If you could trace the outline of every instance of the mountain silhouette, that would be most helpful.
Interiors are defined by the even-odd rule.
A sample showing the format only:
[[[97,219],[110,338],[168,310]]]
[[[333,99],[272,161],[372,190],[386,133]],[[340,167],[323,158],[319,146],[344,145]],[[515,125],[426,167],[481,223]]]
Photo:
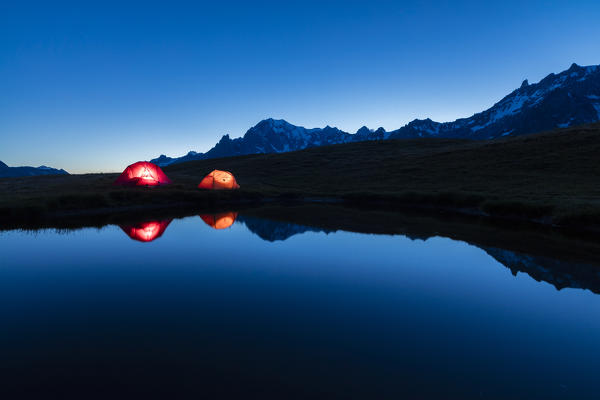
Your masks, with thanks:
[[[174,158],[163,155],[150,161],[160,166],[186,161],[264,153],[279,153],[300,150],[312,147],[362,141],[410,138],[457,138],[478,140],[535,133],[557,128],[561,128],[600,121],[600,66],[581,67],[573,63],[569,69],[558,74],[550,74],[536,84],[529,84],[528,80],[524,80],[519,88],[510,93],[490,108],[470,117],[442,123],[427,119],[421,120],[417,119],[396,130],[387,132],[382,128],[372,130],[363,125],[354,135],[331,126],[310,129],[294,125],[282,119],[265,119],[249,129],[243,137],[231,139],[229,135],[224,135],[214,147],[205,153],[191,151],[185,156]]]

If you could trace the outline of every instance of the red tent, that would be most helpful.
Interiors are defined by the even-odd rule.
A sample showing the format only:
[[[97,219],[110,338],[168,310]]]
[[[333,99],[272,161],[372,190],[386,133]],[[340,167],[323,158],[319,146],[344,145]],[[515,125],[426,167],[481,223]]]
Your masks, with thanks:
[[[205,223],[213,228],[218,230],[227,228],[231,226],[235,221],[237,217],[238,213],[236,212],[223,212],[225,213],[211,214],[205,214],[199,215]]]
[[[135,225],[120,225],[121,228],[131,239],[143,242],[149,242],[154,240],[160,237],[164,232],[172,220],[171,218],[167,220],[157,221],[152,221],[139,223]]]
[[[205,189],[221,190],[226,189],[239,189],[240,187],[237,183],[235,177],[230,172],[217,170],[214,170],[203,179],[198,186],[198,188]]]
[[[114,183],[115,185],[136,186],[153,186],[169,184],[171,181],[158,166],[152,163],[143,161],[140,161],[128,166]]]

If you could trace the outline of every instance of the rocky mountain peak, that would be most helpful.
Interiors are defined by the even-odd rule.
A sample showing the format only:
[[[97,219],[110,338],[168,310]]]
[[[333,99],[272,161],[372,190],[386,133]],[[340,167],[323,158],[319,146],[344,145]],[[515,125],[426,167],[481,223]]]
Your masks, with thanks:
[[[355,134],[350,134],[328,125],[323,128],[315,128],[309,129],[291,124],[284,120],[270,118],[263,120],[248,130],[242,138],[230,139],[228,135],[224,135],[215,147],[205,154],[199,153],[191,153],[180,158],[163,160],[170,163],[199,159],[261,153],[274,153],[292,151],[318,146],[369,140],[382,140],[392,138],[412,138],[429,137],[483,139],[520,135],[600,121],[600,66],[590,66],[582,67],[574,63],[569,69],[557,74],[551,73],[537,83],[530,84],[526,78],[521,86],[500,100],[490,108],[466,118],[461,118],[454,121],[441,123],[427,119],[416,119],[395,131],[387,132],[382,128],[372,131],[366,126],[361,127]],[[161,158],[153,160],[161,166]]]

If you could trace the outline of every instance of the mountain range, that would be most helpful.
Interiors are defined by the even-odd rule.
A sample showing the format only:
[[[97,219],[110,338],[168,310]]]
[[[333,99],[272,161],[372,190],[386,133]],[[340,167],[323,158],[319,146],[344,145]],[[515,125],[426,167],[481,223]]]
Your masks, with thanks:
[[[35,167],[26,166],[16,167],[10,167],[6,164],[0,161],[0,178],[11,177],[27,176],[46,175],[58,175],[56,174],[68,175],[68,172],[62,169],[57,169],[45,166]]]
[[[480,140],[520,135],[600,121],[600,65],[583,67],[573,63],[569,69],[558,74],[551,73],[536,84],[529,84],[526,79],[519,87],[488,109],[470,117],[442,123],[427,119],[421,120],[417,119],[394,131],[386,131],[383,127],[373,130],[364,126],[352,134],[330,126],[309,129],[291,124],[284,120],[268,119],[261,121],[245,133],[243,137],[231,139],[229,135],[224,135],[214,147],[205,153],[191,151],[185,156],[173,158],[163,155],[150,161],[160,166],[186,161],[262,153],[277,153],[300,150],[311,147],[362,141],[428,137],[433,138],[456,138]]]

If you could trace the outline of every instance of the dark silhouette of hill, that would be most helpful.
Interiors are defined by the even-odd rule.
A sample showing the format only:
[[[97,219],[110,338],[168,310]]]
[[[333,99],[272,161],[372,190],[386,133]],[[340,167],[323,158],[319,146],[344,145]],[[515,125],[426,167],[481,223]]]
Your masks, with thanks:
[[[35,167],[24,166],[18,167],[10,167],[6,164],[0,161],[0,178],[13,177],[29,176],[52,175],[69,175],[66,171],[62,169],[57,169],[45,166]]]

